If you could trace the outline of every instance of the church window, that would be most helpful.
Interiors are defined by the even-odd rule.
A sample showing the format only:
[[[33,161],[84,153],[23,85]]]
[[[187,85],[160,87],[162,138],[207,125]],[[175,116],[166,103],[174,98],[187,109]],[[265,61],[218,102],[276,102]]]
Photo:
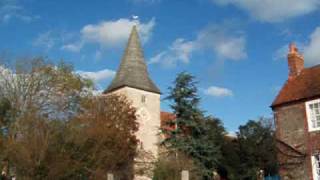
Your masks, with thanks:
[[[146,101],[146,96],[144,95],[142,95],[141,100],[142,103],[145,103]]]
[[[308,122],[309,131],[313,131],[320,130],[320,99],[318,99],[316,100],[310,101],[306,103],[307,116]]]
[[[312,168],[314,180],[320,180],[320,154],[315,154],[317,155],[313,155],[312,158]]]

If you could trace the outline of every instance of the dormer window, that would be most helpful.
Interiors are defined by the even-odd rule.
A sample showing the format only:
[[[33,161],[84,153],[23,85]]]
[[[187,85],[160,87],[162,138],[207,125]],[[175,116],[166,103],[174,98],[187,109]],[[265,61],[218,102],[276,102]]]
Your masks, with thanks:
[[[320,130],[320,99],[316,99],[318,100],[309,101],[306,103],[306,107],[308,123],[309,131],[315,131]]]

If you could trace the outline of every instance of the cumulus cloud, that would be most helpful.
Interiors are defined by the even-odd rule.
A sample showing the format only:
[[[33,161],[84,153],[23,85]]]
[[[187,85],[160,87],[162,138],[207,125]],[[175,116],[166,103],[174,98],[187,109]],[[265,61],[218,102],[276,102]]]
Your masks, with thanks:
[[[252,17],[260,21],[265,22],[280,22],[292,18],[308,14],[315,11],[319,9],[320,5],[320,0],[211,0],[216,4],[225,6],[226,5],[232,5],[237,7],[245,11]]]
[[[296,42],[298,48],[301,53],[304,57],[305,63],[307,66],[311,66],[315,65],[320,64],[320,50],[319,52],[320,46],[320,27],[317,27],[311,34],[306,42]],[[273,58],[275,60],[285,60],[287,59],[288,49],[289,44],[286,44],[280,48],[274,53]]]
[[[24,22],[30,22],[32,21],[40,18],[39,16],[31,15],[27,13],[26,12],[25,8],[24,8],[19,0],[1,0],[0,3],[0,24],[1,22],[5,23],[9,22],[11,20],[16,19],[20,20]]]
[[[182,62],[183,63],[189,63],[189,62],[192,52],[196,50],[196,45],[195,43],[191,41],[187,41],[183,39],[176,39],[168,49],[162,52],[151,58],[149,63],[151,64],[156,63],[160,63],[165,66],[167,67],[171,67],[176,65],[178,61]]]
[[[226,26],[213,25],[206,28],[200,32],[196,41],[199,47],[200,47],[213,50],[217,56],[223,59],[236,60],[240,60],[246,58],[247,56],[245,48],[246,48],[246,39],[243,33],[243,32],[235,30],[232,27]]]
[[[109,79],[113,78],[115,76],[116,72],[112,70],[108,69],[103,69],[103,70],[92,72],[94,71],[76,71],[76,73],[77,73],[83,77],[87,78],[91,80],[97,84],[98,84],[103,81]]]
[[[232,90],[226,88],[214,86],[211,86],[209,87],[203,92],[207,95],[217,97],[229,97],[233,96],[233,94]]]
[[[314,32],[310,35],[310,39],[309,43],[305,45],[304,50],[305,61],[307,65],[313,65],[320,64],[320,50],[320,27],[317,27]]]
[[[137,25],[138,30],[143,43],[148,41],[152,34],[155,24],[155,20],[153,19],[145,23],[141,23],[139,19],[122,19],[124,18],[113,21],[103,21],[97,24],[90,24],[86,25],[81,29],[80,34],[80,40],[70,43],[66,43],[61,49],[68,50],[74,52],[79,52],[85,44],[97,44],[104,48],[111,48],[118,47],[124,44],[127,40],[133,26]]]
[[[246,38],[243,32],[238,31],[231,27],[224,25],[212,25],[207,27],[200,31],[195,39],[190,41],[180,38],[176,39],[169,48],[159,53],[150,59],[150,63],[159,63],[165,66],[173,66],[180,62],[185,64],[189,63],[192,54],[197,52],[204,51],[208,51],[212,53],[220,59],[225,60],[239,60],[247,58],[246,47]]]

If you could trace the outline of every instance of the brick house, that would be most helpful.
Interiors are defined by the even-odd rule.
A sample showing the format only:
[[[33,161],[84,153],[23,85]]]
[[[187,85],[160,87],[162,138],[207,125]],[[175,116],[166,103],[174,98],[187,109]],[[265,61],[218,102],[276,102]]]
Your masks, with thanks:
[[[282,88],[271,106],[275,117],[278,158],[280,168],[279,172],[282,179],[313,180],[320,180],[320,65],[308,68],[304,68],[304,59],[294,44],[291,44],[289,49],[288,58],[289,74],[288,79]]]

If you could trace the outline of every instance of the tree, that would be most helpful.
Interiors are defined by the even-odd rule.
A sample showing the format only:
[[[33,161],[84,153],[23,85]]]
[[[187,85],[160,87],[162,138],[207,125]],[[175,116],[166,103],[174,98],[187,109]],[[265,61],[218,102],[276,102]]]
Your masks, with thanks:
[[[224,156],[224,166],[227,170],[230,179],[256,179],[257,172],[263,169],[266,175],[277,175],[278,166],[276,156],[275,140],[274,133],[274,129],[273,124],[271,119],[261,118],[257,121],[249,120],[246,124],[239,127],[239,131],[237,134],[237,138],[232,140],[226,141],[223,149],[226,150]]]
[[[211,174],[213,170],[218,171],[221,169],[223,156],[222,148],[225,138],[226,133],[222,123],[220,119],[213,117],[209,116],[205,118],[204,124],[205,132],[205,136],[203,136],[203,138],[202,142],[206,145],[205,149],[207,150],[207,154],[205,154],[206,158],[202,161],[205,165],[206,169],[208,169]]]
[[[136,152],[138,140],[136,138],[135,134],[138,129],[135,113],[135,110],[124,96],[113,96],[102,97],[98,97],[86,100],[83,105],[84,111],[74,118],[68,125],[69,131],[66,141],[71,155],[77,163],[78,165],[73,171],[69,178],[78,178],[79,171],[84,176],[90,177],[92,179],[106,179],[106,172],[111,172],[121,179],[132,179],[133,171],[133,162]]]
[[[9,126],[14,123],[16,119],[31,108],[38,108],[43,115],[52,119],[67,119],[79,110],[79,104],[81,97],[85,95],[86,91],[92,87],[89,81],[83,78],[78,75],[74,74],[72,66],[64,63],[61,63],[56,66],[46,62],[45,58],[39,58],[26,59],[19,61],[13,68],[5,68],[4,66],[0,66],[0,99],[4,99],[9,102],[10,109],[7,113],[7,117],[4,117],[3,122],[7,122],[0,128],[7,130]]]
[[[11,107],[11,105],[8,99],[7,98],[1,97],[0,100],[0,143],[1,145],[1,140],[3,136],[4,136],[6,131],[5,132],[5,127],[7,127],[9,122],[7,122],[8,118],[7,115],[8,117],[8,112],[10,111]]]
[[[10,173],[15,174],[18,179],[106,179],[106,173],[110,171],[123,179],[131,179],[132,175],[133,158],[136,154],[137,140],[135,136],[138,126],[136,121],[135,110],[123,96],[108,96],[94,97],[90,91],[92,86],[91,82],[75,74],[71,66],[61,63],[57,66],[44,62],[43,59],[36,59],[26,63],[20,64],[11,69],[5,68],[0,68],[0,121],[1,125],[0,142],[0,168],[8,169]]]
[[[181,152],[192,158],[195,162],[195,163],[201,167],[204,178],[210,178],[214,169],[218,167],[218,163],[221,156],[220,147],[216,144],[217,134],[221,135],[224,130],[216,130],[222,128],[216,120],[210,117],[205,117],[204,113],[199,107],[200,99],[198,95],[196,84],[193,76],[183,71],[182,73],[178,74],[173,86],[174,87],[169,87],[169,95],[166,99],[172,101],[171,107],[176,117],[175,121],[169,123],[175,123],[176,127],[175,130],[162,129],[162,130],[167,136],[163,143],[167,148],[174,151]],[[209,124],[213,129],[207,129]],[[168,125],[172,127],[172,124]]]
[[[59,143],[58,133],[62,133],[54,123],[54,121],[50,121],[39,114],[36,109],[31,109],[17,119],[14,125],[10,127],[8,135],[5,141],[5,148],[3,152],[6,156],[9,163],[9,170],[19,179],[50,179],[59,175],[67,172],[68,168],[72,166],[72,162],[67,153],[63,151],[63,144]]]
[[[239,127],[239,131],[238,136],[240,148],[242,162],[247,162],[242,166],[245,166],[247,170],[242,174],[251,174],[255,173],[259,170],[264,170],[265,174],[270,175],[275,175],[277,172],[277,166],[276,153],[274,131],[273,124],[270,119],[261,118],[257,121],[250,121],[245,125]]]
[[[68,121],[54,120],[46,118],[39,114],[36,109],[29,110],[17,119],[13,129],[10,129],[8,137],[5,142],[6,144],[4,153],[10,164],[10,169],[14,169],[14,173],[18,179],[107,179],[107,173],[111,172],[115,174],[117,178],[124,179],[132,179],[133,171],[133,161],[136,154],[137,140],[134,134],[138,129],[136,120],[135,111],[124,97],[120,96],[110,96],[84,99],[82,103],[82,111]]]
[[[78,75],[74,74],[72,66],[61,63],[56,66],[47,62],[42,58],[33,58],[18,62],[11,68],[0,66],[0,146],[1,162],[13,168],[3,167],[9,170],[15,169],[17,176],[29,179],[43,179],[49,173],[49,169],[55,170],[51,165],[56,164],[58,159],[65,159],[65,157],[59,155],[59,153],[55,147],[62,147],[56,141],[56,136],[57,132],[61,133],[54,124],[63,124],[62,120],[66,120],[70,117],[74,116],[80,108],[80,102],[83,97],[87,96],[84,92],[91,87],[87,80],[82,78]]]

